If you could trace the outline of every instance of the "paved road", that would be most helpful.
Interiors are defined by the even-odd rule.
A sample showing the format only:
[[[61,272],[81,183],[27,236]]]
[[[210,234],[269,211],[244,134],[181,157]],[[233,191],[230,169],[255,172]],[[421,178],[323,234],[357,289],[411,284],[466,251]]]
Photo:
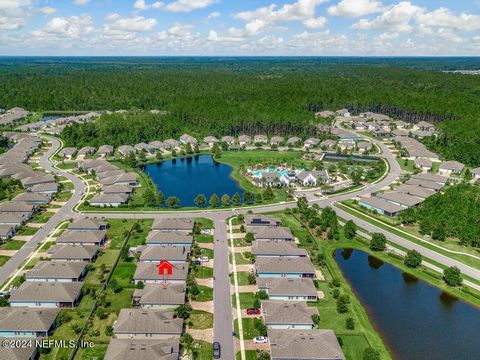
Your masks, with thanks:
[[[56,214],[52,216],[44,226],[36,232],[37,233],[0,268],[0,284],[4,283],[16,272],[18,267],[34,252],[38,245],[40,243],[47,237],[49,233],[55,229],[58,224],[72,217],[73,213],[73,207],[79,202],[84,191],[84,184],[76,176],[54,169],[49,159],[61,146],[61,144],[56,138],[47,137],[54,145],[40,158],[39,163],[44,169],[52,173],[61,175],[66,177],[74,183],[75,187],[75,191],[73,195],[61,209]]]

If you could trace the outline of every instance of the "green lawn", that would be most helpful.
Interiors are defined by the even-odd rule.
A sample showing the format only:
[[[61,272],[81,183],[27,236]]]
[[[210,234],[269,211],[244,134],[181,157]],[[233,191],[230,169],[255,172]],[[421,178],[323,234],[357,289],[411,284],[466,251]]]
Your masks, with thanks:
[[[8,240],[8,241],[1,245],[0,248],[2,250],[17,250],[21,248],[26,242],[21,240]]]
[[[120,286],[127,288],[129,287],[133,288],[135,286],[131,281],[134,274],[136,270],[136,264],[132,258],[131,262],[120,261],[116,267],[111,278],[116,280]]]
[[[4,265],[10,258],[9,256],[1,255],[0,256],[0,267]]]
[[[261,335],[259,331],[255,328],[254,323],[255,325],[255,321],[261,321],[260,319],[252,318],[242,318],[243,331],[243,335],[244,339],[249,340]],[[238,320],[239,319],[235,319],[234,321],[234,325],[235,333],[237,338],[239,337]]]
[[[16,234],[20,236],[31,236],[35,235],[35,234],[38,230],[38,228],[30,227],[26,226],[22,226],[20,229]]]
[[[195,221],[196,224],[201,224],[201,227],[207,229],[214,229],[214,225],[213,220],[212,220],[208,218],[196,218]]]
[[[213,243],[214,239],[213,235],[199,234],[201,235],[196,235],[194,236],[195,242],[200,243]]]
[[[249,278],[249,272],[245,271],[238,271],[237,274],[238,285],[240,286],[249,285],[248,276]],[[230,281],[233,286],[234,282],[233,272],[230,277]]]
[[[209,301],[213,301],[213,288],[208,287],[206,286],[198,285],[198,287],[200,291],[199,296],[198,294],[195,300],[196,301],[202,302]]]
[[[73,195],[73,193],[69,191],[64,191],[57,193],[55,196],[55,200],[59,202],[65,202],[69,200]]]
[[[234,246],[237,247],[244,247],[252,245],[250,244],[252,243],[248,243],[244,238],[234,238],[233,241]]]
[[[95,343],[95,346],[86,348],[88,347],[79,348],[76,354],[74,359],[77,360],[88,360],[99,359],[97,360],[103,359],[107,350],[108,346],[107,344],[103,344]]]
[[[205,266],[197,266],[196,269],[197,269],[195,275],[196,278],[204,279],[209,278],[213,278],[213,268],[212,268]]]
[[[197,351],[198,355],[195,358],[195,360],[211,360],[213,357],[213,353],[212,344],[207,342],[196,340],[194,342],[194,346]]]
[[[235,253],[235,259],[236,265],[245,265],[252,264],[252,261],[244,256],[242,253]],[[229,254],[229,260],[231,264],[232,262],[232,254]]]
[[[245,353],[246,360],[257,360],[257,351],[255,350],[246,350]],[[236,354],[236,360],[241,360],[241,354],[242,353],[238,352]]]
[[[206,256],[210,259],[214,259],[214,250],[210,249],[202,248],[200,248],[200,256]]]
[[[251,292],[246,292],[242,293],[239,293],[240,303],[241,304],[240,308],[243,309],[251,308],[254,306],[254,302],[256,298],[256,294]],[[232,306],[236,308],[236,299],[235,294],[232,294]]]
[[[45,223],[56,213],[48,211],[47,211],[43,211],[34,215],[29,221],[29,222],[34,223]]]
[[[134,219],[109,219],[108,222],[109,227],[107,231],[107,237],[110,241],[109,249],[120,249],[122,245],[126,235],[131,228],[134,222]]]
[[[201,329],[199,330],[213,328],[213,314],[209,312],[198,310],[193,310],[190,315],[190,316],[187,321],[189,328],[196,329]]]

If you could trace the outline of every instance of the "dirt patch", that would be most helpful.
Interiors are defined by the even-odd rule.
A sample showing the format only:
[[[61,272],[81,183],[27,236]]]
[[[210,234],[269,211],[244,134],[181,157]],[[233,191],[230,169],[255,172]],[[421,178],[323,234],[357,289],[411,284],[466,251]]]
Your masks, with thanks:
[[[209,301],[201,302],[190,301],[189,303],[195,311],[196,310],[201,310],[209,312],[214,313],[214,305],[213,301]]]
[[[187,331],[195,340],[205,341],[211,343],[213,342],[213,329],[192,329],[188,328]]]

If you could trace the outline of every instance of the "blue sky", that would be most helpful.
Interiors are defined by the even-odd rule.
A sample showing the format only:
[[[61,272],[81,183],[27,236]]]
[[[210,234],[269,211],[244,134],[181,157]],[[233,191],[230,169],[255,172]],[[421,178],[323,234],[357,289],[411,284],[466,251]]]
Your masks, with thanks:
[[[0,0],[0,55],[319,55],[431,55],[480,55],[480,0],[435,1],[425,0],[276,0],[161,0]]]

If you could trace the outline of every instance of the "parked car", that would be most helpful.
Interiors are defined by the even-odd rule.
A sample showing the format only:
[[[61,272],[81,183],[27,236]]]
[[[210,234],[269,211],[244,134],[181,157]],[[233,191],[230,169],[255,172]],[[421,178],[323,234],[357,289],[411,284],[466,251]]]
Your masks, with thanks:
[[[210,259],[206,256],[203,256],[197,259],[200,261],[203,262],[208,262],[209,260]]]
[[[249,315],[260,315],[261,312],[260,309],[253,308],[249,308],[246,310],[246,314]]]
[[[221,348],[219,342],[214,342],[213,345],[213,358],[215,359],[219,359],[221,356]]]
[[[195,265],[202,265],[202,262],[199,260],[194,260],[191,262]]]
[[[267,343],[268,341],[267,337],[263,336],[258,336],[253,339],[254,343],[257,344]]]

